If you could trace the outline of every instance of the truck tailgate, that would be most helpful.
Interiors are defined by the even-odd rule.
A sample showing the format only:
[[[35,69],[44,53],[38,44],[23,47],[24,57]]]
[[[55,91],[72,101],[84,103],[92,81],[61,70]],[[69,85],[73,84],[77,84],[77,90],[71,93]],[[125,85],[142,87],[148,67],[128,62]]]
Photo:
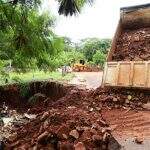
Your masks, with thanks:
[[[121,61],[117,62],[106,62],[104,70],[103,80],[102,82],[103,86],[111,86],[128,87],[133,87],[146,88],[150,88],[150,61]]]

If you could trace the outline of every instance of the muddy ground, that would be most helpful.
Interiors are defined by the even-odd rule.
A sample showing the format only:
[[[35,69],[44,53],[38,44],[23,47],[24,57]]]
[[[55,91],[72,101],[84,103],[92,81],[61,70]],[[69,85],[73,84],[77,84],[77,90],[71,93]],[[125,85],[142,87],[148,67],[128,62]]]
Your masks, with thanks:
[[[150,134],[149,133],[149,107],[145,105],[150,99],[149,91],[117,89],[105,89],[99,88],[95,90],[90,90],[79,89],[73,86],[65,86],[61,84],[52,82],[39,82],[33,83],[26,87],[29,90],[21,96],[20,86],[16,85],[1,88],[1,110],[3,102],[11,109],[16,109],[18,114],[20,114],[27,119],[19,123],[12,123],[10,128],[5,128],[4,132],[9,132],[10,136],[5,137],[4,133],[3,140],[4,149],[61,149],[61,150],[65,149],[72,150],[70,149],[81,150],[87,149],[91,150],[95,149],[99,150],[104,149],[116,150],[120,148],[120,146],[116,139],[123,136],[130,137],[131,135],[140,138],[144,137],[149,138]],[[23,113],[31,114],[35,114],[36,118],[31,118]],[[11,112],[7,111],[8,115]]]
[[[122,31],[122,32],[117,41],[116,48],[112,58],[113,61],[139,61],[146,60],[144,61],[150,60],[150,28],[138,28],[140,29],[130,30],[126,30]]]

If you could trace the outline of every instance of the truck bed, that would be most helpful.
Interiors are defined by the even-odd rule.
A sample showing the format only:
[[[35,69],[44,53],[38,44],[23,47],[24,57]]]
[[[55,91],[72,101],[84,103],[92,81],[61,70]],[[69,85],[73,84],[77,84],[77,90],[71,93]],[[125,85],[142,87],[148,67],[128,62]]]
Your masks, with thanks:
[[[104,72],[102,84],[103,86],[128,87],[146,88],[150,89],[150,61],[120,61],[118,62],[106,62]]]

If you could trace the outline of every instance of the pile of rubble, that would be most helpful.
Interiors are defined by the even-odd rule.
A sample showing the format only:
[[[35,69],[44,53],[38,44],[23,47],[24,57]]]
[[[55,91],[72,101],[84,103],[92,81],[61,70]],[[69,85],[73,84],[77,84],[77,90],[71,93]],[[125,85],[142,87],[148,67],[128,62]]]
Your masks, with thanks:
[[[40,149],[63,150],[91,150],[95,149],[100,150],[100,149],[105,150],[115,150],[120,149],[119,143],[115,140],[111,134],[111,132],[114,128],[113,126],[111,127],[105,122],[101,115],[101,108],[94,108],[93,103],[90,99],[86,100],[85,99],[87,92],[83,90],[76,89],[73,89],[64,97],[55,102],[52,102],[51,105],[47,105],[47,109],[42,112],[38,114],[36,118],[25,124],[17,127],[12,130],[12,135],[8,138],[4,140],[5,149]]]
[[[3,137],[3,145],[6,150],[13,149],[32,149],[36,150],[40,149],[63,150],[103,150],[115,150],[120,149],[120,145],[114,138],[111,133],[111,131],[117,128],[114,126],[110,126],[105,120],[102,115],[102,108],[122,108],[143,109],[144,103],[147,103],[150,99],[150,95],[148,91],[120,89],[113,89],[99,88],[93,91],[89,91],[72,87],[67,91],[65,95],[59,98],[54,100],[47,95],[43,93],[36,93],[30,97],[27,101],[31,105],[25,105],[31,107],[26,107],[23,117],[28,118],[28,121],[23,121],[20,119],[16,125],[12,125],[11,132],[11,136]],[[35,114],[37,115],[31,118],[31,114]]]
[[[135,61],[146,60],[144,61],[150,60],[150,28],[141,28],[139,29],[132,30],[128,30],[122,31],[122,32],[117,41],[116,48],[112,58],[112,60],[117,61]]]
[[[93,98],[93,102],[94,100],[96,104],[101,103],[101,105],[111,109],[112,108],[129,108],[137,110],[150,110],[149,102],[150,100],[150,95],[149,91],[137,89],[113,88],[102,88],[100,87],[95,90],[90,92],[89,91],[88,97],[89,97]]]
[[[29,115],[26,113],[22,114],[18,113],[17,112],[16,110],[12,110],[8,108],[4,102],[1,108],[0,106],[0,141],[5,138],[9,138],[9,135],[10,137],[12,133],[12,129],[15,127],[19,127],[17,126],[23,125],[29,121],[29,120],[34,118],[37,116],[35,115]]]

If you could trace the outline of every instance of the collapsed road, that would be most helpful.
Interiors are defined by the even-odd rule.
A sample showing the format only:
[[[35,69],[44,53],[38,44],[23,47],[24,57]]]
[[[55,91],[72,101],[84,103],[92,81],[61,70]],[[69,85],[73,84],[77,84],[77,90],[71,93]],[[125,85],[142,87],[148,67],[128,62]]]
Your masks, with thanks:
[[[84,149],[91,150],[96,149],[101,150],[116,150],[121,148],[121,146],[114,135],[122,136],[124,135],[129,136],[129,134],[133,128],[132,119],[132,110],[137,111],[142,115],[141,109],[148,111],[148,107],[147,105],[150,97],[149,92],[138,90],[123,90],[125,89],[118,90],[98,88],[98,89],[89,91],[68,85],[65,86],[58,83],[50,82],[37,82],[29,84],[25,95],[21,95],[21,87],[18,85],[13,85],[1,88],[1,108],[3,107],[3,101],[8,108],[5,112],[8,116],[14,115],[11,110],[16,110],[17,114],[15,113],[18,123],[11,121],[9,125],[1,128],[0,131],[3,135],[1,144],[4,149],[52,149],[84,150]],[[149,137],[148,129],[150,124],[146,118],[137,118],[137,123],[135,123],[136,130],[134,130],[134,135],[140,132],[143,139],[142,133],[147,133],[145,136]],[[137,126],[144,123],[147,125],[142,128]],[[127,120],[119,119],[122,116],[126,116]],[[128,120],[128,113],[131,115],[131,120]],[[125,115],[116,116],[122,113],[123,111]],[[118,120],[114,121],[115,116]],[[121,128],[123,124],[125,128]],[[138,117],[138,114],[134,115]],[[115,113],[116,108],[117,112]]]

